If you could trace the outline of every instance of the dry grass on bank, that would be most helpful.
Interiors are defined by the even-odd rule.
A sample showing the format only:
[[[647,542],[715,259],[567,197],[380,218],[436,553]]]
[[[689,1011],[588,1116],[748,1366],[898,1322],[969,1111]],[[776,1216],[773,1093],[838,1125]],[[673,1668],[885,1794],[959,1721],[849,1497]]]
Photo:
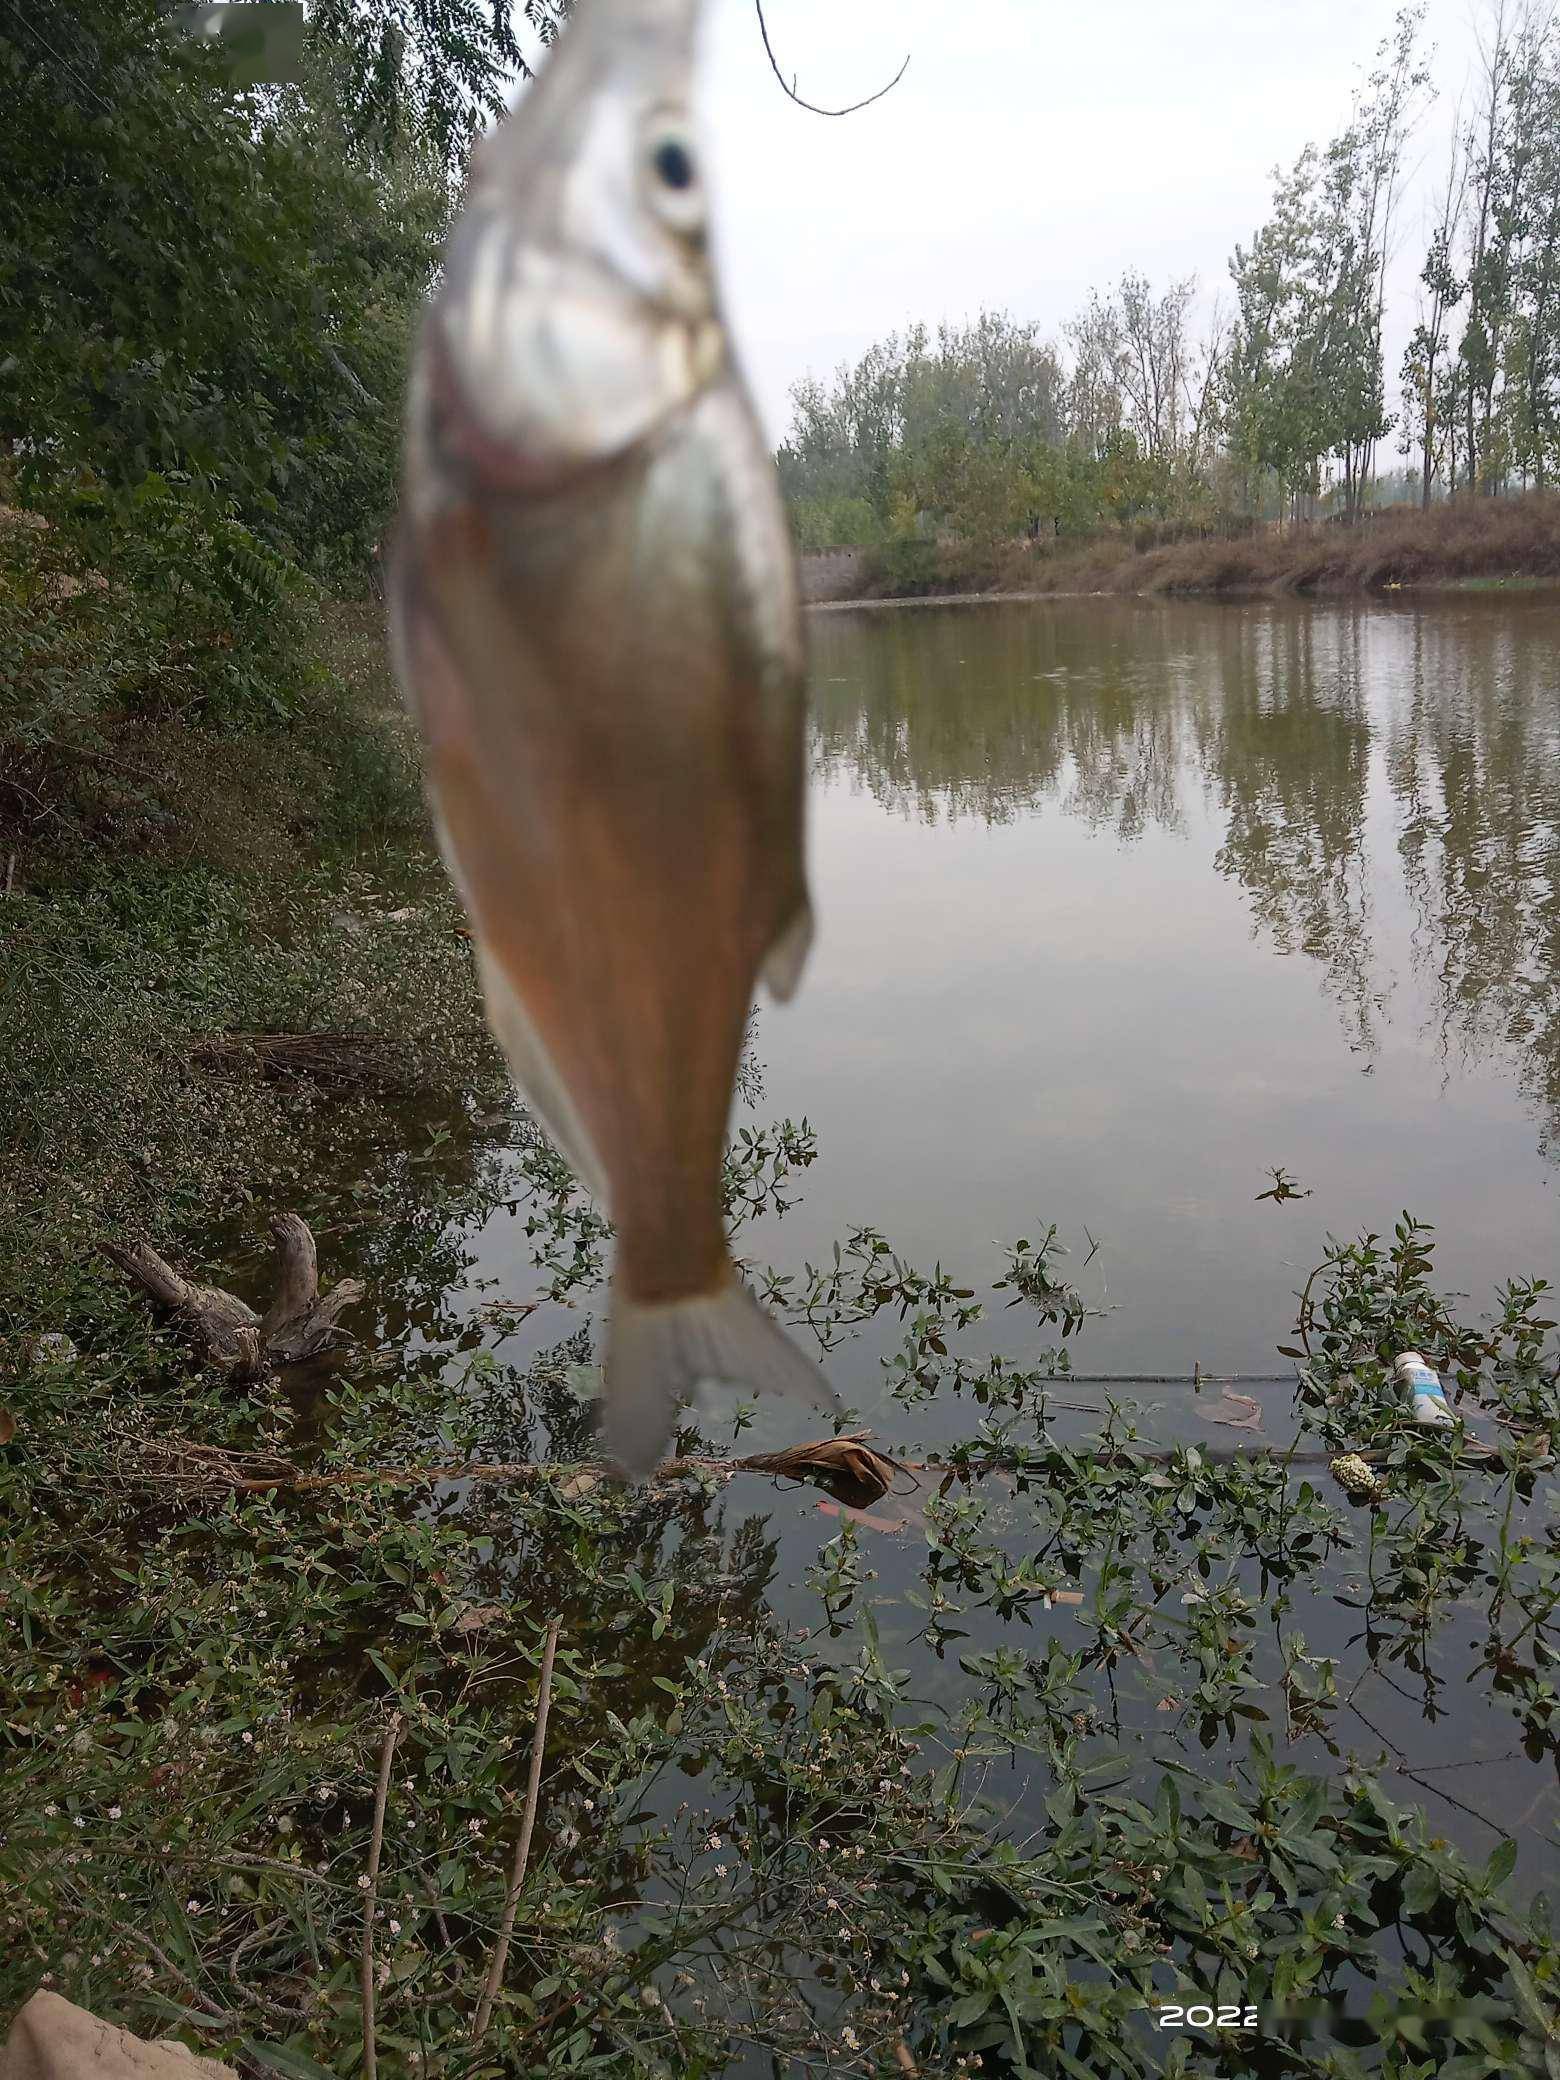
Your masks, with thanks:
[[[1079,552],[1030,561],[1024,583],[1042,592],[1114,591],[1163,593],[1372,592],[1397,587],[1560,577],[1560,494],[1534,492],[1511,498],[1469,500],[1435,506],[1426,512],[1411,508],[1389,509],[1353,528],[1326,522],[1234,540],[1204,539],[1137,553],[1124,542],[1101,542]]]

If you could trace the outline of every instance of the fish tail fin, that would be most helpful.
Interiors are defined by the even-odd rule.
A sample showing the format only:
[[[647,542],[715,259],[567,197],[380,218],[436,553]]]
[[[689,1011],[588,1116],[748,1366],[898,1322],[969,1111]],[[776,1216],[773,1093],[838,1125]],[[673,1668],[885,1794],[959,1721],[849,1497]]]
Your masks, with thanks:
[[[841,1406],[820,1372],[746,1290],[729,1266],[723,1282],[711,1293],[673,1302],[638,1302],[616,1287],[613,1296],[605,1379],[605,1445],[612,1460],[629,1478],[642,1479],[659,1464],[674,1428],[678,1404],[689,1399],[702,1381],[717,1381],[790,1396],[832,1416]]]

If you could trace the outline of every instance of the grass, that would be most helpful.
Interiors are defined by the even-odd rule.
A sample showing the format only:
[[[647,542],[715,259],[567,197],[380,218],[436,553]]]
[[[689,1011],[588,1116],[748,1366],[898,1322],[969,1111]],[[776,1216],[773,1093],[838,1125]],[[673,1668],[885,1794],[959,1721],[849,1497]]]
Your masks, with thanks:
[[[3,909],[7,958],[0,980],[0,1078],[9,1098],[0,1163],[0,1330],[49,1329],[104,1300],[90,1248],[96,1236],[149,1225],[177,1244],[250,1203],[286,1196],[308,1164],[384,1138],[385,1099],[332,1079],[247,1073],[212,1043],[227,1033],[355,1034],[366,1037],[382,1089],[419,1092],[459,1138],[505,1087],[473,993],[470,955],[447,882],[431,859],[411,730],[393,709],[372,609],[346,606],[320,616],[316,657],[284,727],[222,730],[175,712],[101,709],[23,750],[7,765],[0,798],[14,871]],[[363,1157],[368,1173],[384,1173],[384,1159]]]

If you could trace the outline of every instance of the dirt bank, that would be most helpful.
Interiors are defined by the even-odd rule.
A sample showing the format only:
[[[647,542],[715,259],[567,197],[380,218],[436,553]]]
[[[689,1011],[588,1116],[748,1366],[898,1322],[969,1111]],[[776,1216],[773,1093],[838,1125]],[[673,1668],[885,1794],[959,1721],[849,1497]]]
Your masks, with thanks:
[[[930,591],[916,595],[925,602],[972,597],[1029,597],[1095,593],[1251,596],[1288,593],[1373,593],[1404,589],[1560,583],[1560,494],[1533,491],[1517,497],[1461,501],[1430,509],[1389,509],[1351,528],[1327,521],[1238,539],[1197,539],[1140,552],[1124,541],[1105,539],[1073,550],[1042,554],[1015,543],[995,575],[988,562],[977,574],[961,573],[951,561]],[[892,587],[864,582],[856,605],[895,598]]]

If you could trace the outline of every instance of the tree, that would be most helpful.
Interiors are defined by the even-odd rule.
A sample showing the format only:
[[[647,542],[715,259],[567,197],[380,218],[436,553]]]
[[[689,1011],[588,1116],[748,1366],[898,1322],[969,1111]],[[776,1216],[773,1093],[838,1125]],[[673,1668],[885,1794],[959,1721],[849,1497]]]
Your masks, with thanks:
[[[1377,443],[1392,423],[1386,411],[1381,347],[1386,275],[1404,146],[1426,92],[1427,74],[1416,53],[1423,5],[1403,8],[1344,130],[1321,152],[1308,146],[1287,176],[1275,173],[1273,213],[1247,249],[1237,248],[1231,263],[1239,309],[1226,366],[1225,405],[1231,436],[1248,470],[1276,472],[1295,515],[1320,492],[1324,462],[1341,467],[1345,511],[1351,519],[1361,510]]]
[[[1489,0],[1479,34],[1480,100],[1468,140],[1471,190],[1465,254],[1468,312],[1459,350],[1465,481],[1470,491],[1497,492],[1513,459],[1511,415],[1503,410],[1504,376],[1514,374],[1512,397],[1520,421],[1525,399],[1530,420],[1534,392],[1524,377],[1525,355],[1513,335],[1523,328],[1522,295],[1536,291],[1547,312],[1543,260],[1534,272],[1535,232],[1553,221],[1553,22],[1547,6],[1518,11],[1509,0]],[[1526,373],[1541,385],[1537,362]]]
[[[1420,275],[1421,291],[1418,320],[1402,362],[1403,407],[1400,446],[1408,454],[1417,438],[1421,451],[1421,506],[1428,510],[1442,435],[1438,409],[1442,351],[1447,347],[1450,315],[1463,296],[1465,285],[1454,270],[1453,257],[1465,195],[1467,163],[1458,129],[1454,122],[1451,155],[1435,222]]]
[[[1560,316],[1560,37],[1551,18],[1533,22],[1512,86],[1513,153],[1521,167],[1512,206],[1512,309],[1506,394],[1509,429],[1506,442],[1512,461],[1542,487],[1560,456]]]
[[[502,114],[510,81],[529,72],[515,29],[515,12],[547,45],[571,12],[573,0],[522,0],[518,10],[486,0],[314,0],[308,15],[308,47],[332,68],[340,87],[348,137],[393,142],[413,138],[432,142],[453,168],[461,164],[473,136],[486,120]]]
[[[0,432],[39,498],[89,477],[107,492],[129,495],[150,471],[232,516],[278,551],[322,568],[345,540],[349,559],[365,556],[392,502],[400,395],[412,323],[430,278],[451,199],[441,162],[412,141],[364,143],[344,160],[337,100],[340,61],[316,56],[305,85],[261,94],[233,94],[212,52],[166,32],[150,0],[93,0],[93,4],[18,12],[0,26],[0,71],[12,117],[0,141]]]

